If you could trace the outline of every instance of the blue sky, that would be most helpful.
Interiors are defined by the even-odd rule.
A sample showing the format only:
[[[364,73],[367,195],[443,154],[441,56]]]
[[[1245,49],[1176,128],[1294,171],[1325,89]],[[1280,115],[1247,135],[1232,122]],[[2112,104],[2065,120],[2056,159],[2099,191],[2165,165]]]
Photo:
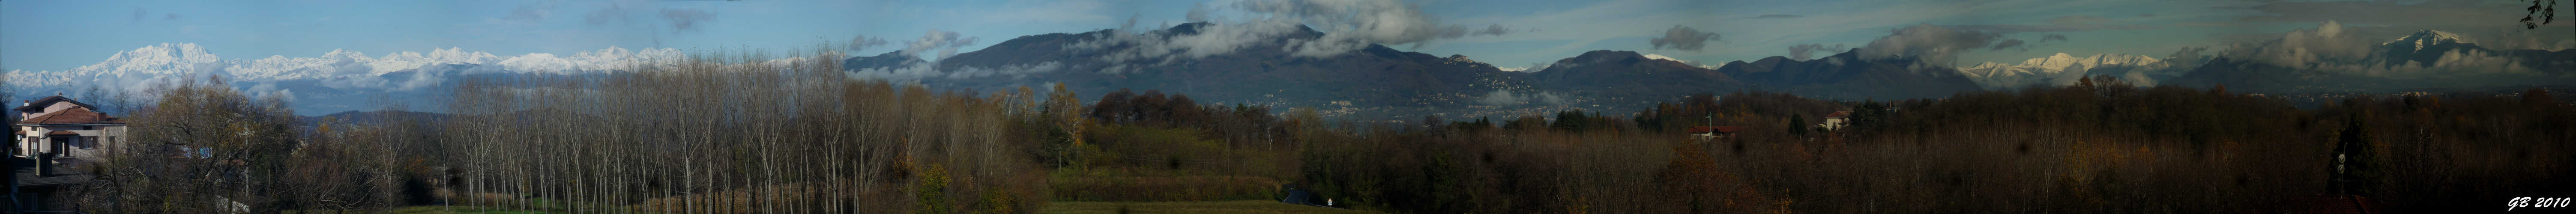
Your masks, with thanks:
[[[163,43],[196,43],[225,58],[314,57],[339,48],[375,56],[453,47],[505,56],[529,53],[567,54],[611,47],[697,50],[719,48],[807,49],[824,42],[844,42],[859,34],[899,43],[861,50],[860,56],[888,52],[931,31],[949,31],[980,39],[959,51],[971,51],[1018,36],[1118,28],[1133,16],[1140,27],[1183,23],[1194,7],[1220,8],[1235,1],[805,1],[783,0],[723,1],[71,1],[23,0],[0,2],[0,67],[31,71],[55,71],[95,63],[117,52]],[[1451,1],[1403,1],[1433,24],[1477,28],[1500,25],[1509,33],[1435,39],[1420,43],[1388,46],[1444,56],[1458,53],[1502,67],[1519,67],[1570,57],[1589,50],[1631,50],[1709,63],[1788,55],[1787,46],[1802,44],[1862,46],[1899,28],[1924,24],[1988,30],[2005,38],[2034,41],[2027,49],[1977,50],[1959,54],[1961,64],[1989,61],[2013,62],[2059,53],[2165,55],[2185,46],[2221,46],[2336,20],[2366,35],[2394,38],[2416,30],[2433,29],[2465,34],[2483,45],[2556,49],[2574,47],[2565,19],[2539,31],[2521,30],[2515,22],[2528,2],[2474,0],[2400,1],[2336,1],[2118,0],[1893,1],[1889,0],[1815,1]],[[1679,26],[1720,35],[1698,50],[1659,49],[1648,42]],[[1240,11],[1216,10],[1213,17],[1240,19],[1257,15]],[[2046,35],[2064,35],[2065,41],[2040,40]]]

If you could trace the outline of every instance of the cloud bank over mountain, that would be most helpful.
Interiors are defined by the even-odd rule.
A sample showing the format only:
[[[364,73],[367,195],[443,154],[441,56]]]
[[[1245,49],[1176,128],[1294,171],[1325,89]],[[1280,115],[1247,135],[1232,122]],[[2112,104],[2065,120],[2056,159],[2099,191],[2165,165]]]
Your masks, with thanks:
[[[1809,60],[1813,59],[1814,53],[1834,53],[1846,50],[1844,44],[1834,44],[1831,46],[1826,46],[1822,44],[1800,44],[1798,45],[1792,45],[1788,47],[1790,59],[1799,60]]]
[[[1723,38],[1721,34],[1710,32],[1703,32],[1693,28],[1679,25],[1675,25],[1672,29],[1668,29],[1662,36],[1652,38],[1648,41],[1652,45],[1652,49],[1663,49],[1669,46],[1673,50],[1698,51],[1705,48],[1707,42],[1714,41],[1722,41]]]
[[[2467,74],[2505,74],[2547,76],[2558,74],[2543,73],[2533,67],[2534,63],[2554,63],[2576,59],[2563,59],[2526,62],[2520,58],[2507,56],[2478,45],[2458,34],[2443,31],[2423,30],[2402,38],[2372,38],[2349,33],[2345,24],[2330,20],[2319,23],[2316,27],[2294,30],[2276,38],[2260,42],[2231,44],[2222,56],[2289,68],[2314,70],[2373,77],[2412,78]]]
[[[2305,86],[2344,91],[2388,90],[2421,87],[2466,87],[2488,85],[2541,84],[2576,79],[2574,52],[2562,50],[2533,50],[2533,45],[2513,44],[2506,48],[2489,47],[2477,42],[2480,37],[2436,30],[2417,30],[2401,37],[2379,37],[2355,32],[2355,26],[2327,19],[2310,28],[2295,29],[2267,37],[2215,46],[2184,47],[2163,58],[2133,55],[2099,54],[2088,57],[2077,57],[2063,53],[2013,64],[1990,62],[1960,68],[1963,72],[1992,90],[2033,85],[2067,85],[2082,77],[2110,75],[2141,85],[2172,84],[2195,87],[2225,84],[2242,86],[2257,85]]]
[[[2048,57],[2031,59],[2017,64],[1986,62],[1976,65],[1959,68],[1961,72],[1968,75],[1970,79],[1990,90],[2001,90],[2032,85],[2058,86],[2075,84],[2078,80],[2095,75],[2113,75],[2138,85],[2155,85],[2155,80],[2179,76],[2183,69],[2173,69],[2171,63],[2149,56],[2110,54],[2100,54],[2084,57],[2077,57],[2063,52]]]
[[[280,95],[292,100],[298,95],[365,93],[381,92],[416,93],[444,84],[464,75],[511,73],[563,75],[593,74],[650,65],[671,65],[686,59],[686,55],[675,48],[631,50],[615,47],[560,56],[545,53],[499,56],[483,52],[469,52],[459,48],[437,49],[426,52],[396,52],[373,57],[357,51],[335,50],[316,57],[294,57],[276,56],[254,59],[226,59],[199,45],[190,43],[164,43],[118,52],[95,64],[59,71],[35,71],[13,70],[8,73],[10,84],[24,95],[48,94],[56,92],[75,92],[79,89],[94,86],[103,88],[140,91],[160,83],[217,76],[255,95]]]
[[[1097,58],[1110,63],[1133,63],[1151,66],[1167,65],[1181,59],[1192,59],[1233,52],[1248,47],[1282,41],[1286,50],[1296,56],[1315,58],[1347,53],[1373,45],[1410,45],[1421,47],[1437,40],[1476,36],[1501,35],[1527,30],[1514,29],[1498,24],[1489,24],[1480,29],[1448,22],[1424,14],[1417,5],[1392,0],[1358,1],[1318,1],[1256,0],[1220,5],[1198,4],[1187,15],[1192,22],[1185,32],[1154,34],[1124,26],[1105,37],[1070,45],[1068,51],[1088,51],[1120,49]],[[1123,69],[1110,69],[1102,72],[1115,73],[1128,71]],[[1228,17],[1223,14],[1242,14],[1246,17]]]
[[[1976,30],[1963,30],[1931,24],[1918,25],[1890,30],[1890,35],[1881,37],[1861,47],[1861,57],[1868,59],[1881,59],[1908,56],[1920,57],[1927,62],[1944,65],[1955,64],[1957,59],[1956,55],[1963,52],[1989,48],[2005,38],[2000,34]]]

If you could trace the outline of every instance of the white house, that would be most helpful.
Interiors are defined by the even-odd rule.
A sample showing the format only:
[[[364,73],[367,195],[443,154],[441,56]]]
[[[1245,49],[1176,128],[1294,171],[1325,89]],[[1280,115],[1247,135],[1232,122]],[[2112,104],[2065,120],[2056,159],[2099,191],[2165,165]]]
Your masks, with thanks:
[[[25,158],[54,159],[95,159],[104,156],[105,146],[121,143],[126,131],[126,122],[99,112],[95,106],[58,95],[25,102],[25,105],[13,109],[24,119],[15,123],[15,137],[22,139],[11,156]]]
[[[1817,126],[1820,126],[1827,130],[1835,130],[1848,124],[1849,120],[1850,111],[1837,111],[1825,116],[1825,121]]]
[[[95,181],[94,176],[74,170],[70,166],[103,158],[113,147],[122,143],[126,134],[126,122],[99,112],[95,106],[58,95],[27,101],[22,106],[14,108],[23,120],[12,122],[11,135],[20,141],[8,148],[10,155],[7,159],[12,167],[11,192],[4,196],[9,202],[0,204],[7,211],[71,211],[69,203],[79,203],[59,195],[58,190],[67,185]]]

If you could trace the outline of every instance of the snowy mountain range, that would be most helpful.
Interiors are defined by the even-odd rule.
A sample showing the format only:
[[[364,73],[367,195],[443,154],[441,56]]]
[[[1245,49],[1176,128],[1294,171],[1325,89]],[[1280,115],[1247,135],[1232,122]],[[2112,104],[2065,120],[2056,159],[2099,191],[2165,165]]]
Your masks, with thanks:
[[[1596,51],[1520,71],[1495,67],[1460,55],[1442,57],[1373,45],[1321,58],[1296,56],[1281,40],[1251,43],[1224,54],[1159,58],[1152,63],[1099,54],[1138,50],[1123,44],[1090,48],[1082,44],[1124,41],[1107,38],[1157,38],[1195,35],[1212,24],[1196,23],[1143,33],[1110,30],[1025,36],[986,48],[926,62],[907,51],[843,59],[853,75],[913,80],[933,87],[995,91],[1051,83],[1071,84],[1080,94],[1100,94],[1120,89],[1165,89],[1209,101],[1306,105],[1351,103],[1438,111],[1440,107],[1490,105],[1491,94],[1558,93],[1584,105],[1614,109],[1646,103],[1630,101],[1705,92],[1769,90],[1840,99],[1934,98],[1969,91],[2010,89],[2032,85],[2069,85],[2086,76],[2111,75],[2137,85],[2230,86],[2235,90],[2263,93],[2371,90],[2510,84],[2556,84],[2576,80],[2576,50],[2491,50],[2466,42],[2456,34],[2428,30],[2397,39],[2334,38],[2350,42],[2309,44],[2291,36],[2203,57],[2190,47],[2170,58],[2115,54],[2075,55],[2063,53],[2011,63],[1989,62],[1958,68],[1928,64],[1914,57],[1871,59],[1852,51],[1808,61],[1776,57],[1711,65],[1628,51]],[[226,59],[196,44],[166,43],[117,52],[99,63],[58,71],[12,71],[6,75],[23,97],[64,93],[91,100],[103,95],[84,93],[91,86],[112,90],[140,90],[170,80],[218,76],[250,95],[288,99],[300,113],[321,114],[352,110],[369,110],[385,101],[434,100],[446,91],[434,89],[476,75],[524,74],[573,76],[606,74],[636,66],[671,65],[688,60],[683,51],[665,48],[632,50],[614,47],[562,56],[540,53],[505,56],[453,48],[374,55],[338,49],[311,58],[275,56],[255,59]],[[2320,50],[2334,47],[2339,58],[2275,54],[2276,50]],[[1282,38],[1316,38],[1326,34],[1301,29]],[[420,110],[436,112],[440,106],[424,102]],[[2396,79],[2412,75],[2436,78]]]
[[[2087,76],[2112,75],[2137,85],[2175,84],[2192,87],[2206,87],[2217,84],[2236,85],[2241,90],[2283,88],[2287,91],[2320,92],[2306,89],[2333,88],[2333,92],[2406,89],[2424,87],[2450,87],[2484,85],[2553,84],[2576,75],[2568,69],[2576,63],[2566,50],[2493,50],[2471,43],[2458,34],[2434,30],[2421,30],[2410,35],[2388,40],[2362,38],[2306,37],[2288,37],[2264,43],[2256,43],[2208,57],[2177,55],[2193,59],[2158,58],[2138,55],[2098,54],[2084,58],[2062,53],[2051,56],[2026,60],[2018,64],[1988,62],[1958,69],[1986,89],[2007,89],[2037,84],[2070,85]],[[2213,65],[2202,62],[2225,58],[2229,63]],[[2197,52],[2187,47],[2185,52]],[[2346,87],[2340,85],[2367,85]]]
[[[2073,84],[2083,77],[2099,75],[2112,75],[2139,85],[2153,85],[2155,80],[2178,76],[2187,70],[2173,69],[2173,64],[2154,57],[2135,55],[2113,54],[2097,54],[2085,57],[2077,57],[2063,52],[2048,57],[2029,59],[2017,64],[2009,64],[1994,62],[1985,62],[1977,65],[1959,68],[1960,72],[1987,89],[2008,89],[2036,84],[2063,85]]]
[[[541,53],[501,56],[483,52],[469,52],[459,48],[437,49],[427,52],[398,52],[375,57],[356,51],[334,50],[313,58],[276,56],[257,59],[225,59],[199,45],[188,43],[164,43],[116,53],[95,64],[58,71],[35,71],[13,70],[8,73],[11,85],[19,89],[20,97],[58,93],[77,94],[87,87],[96,86],[111,90],[140,90],[152,84],[182,78],[203,78],[208,75],[221,76],[232,85],[246,87],[245,92],[257,95],[284,95],[286,99],[295,100],[297,95],[314,96],[356,95],[372,92],[409,92],[445,83],[449,76],[494,73],[581,74],[618,70],[640,64],[672,64],[684,60],[686,55],[679,50],[666,48],[633,50],[615,47],[563,56]],[[352,110],[363,101],[298,103],[299,107],[310,110],[337,110],[341,108],[305,108],[338,106]]]

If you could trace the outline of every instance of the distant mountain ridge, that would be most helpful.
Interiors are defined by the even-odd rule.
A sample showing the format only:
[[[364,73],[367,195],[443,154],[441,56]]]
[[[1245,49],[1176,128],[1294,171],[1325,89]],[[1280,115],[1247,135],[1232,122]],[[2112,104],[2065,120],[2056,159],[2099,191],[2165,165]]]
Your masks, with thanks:
[[[1097,95],[1123,88],[1138,90],[1158,89],[1170,93],[1185,93],[1202,102],[1263,103],[1297,106],[1335,105],[1432,107],[1463,105],[1474,94],[1493,90],[1528,87],[1526,73],[1502,71],[1490,65],[1459,56],[1441,57],[1372,45],[1343,54],[1320,57],[1294,56],[1280,42],[1295,39],[1310,39],[1323,35],[1308,28],[1226,53],[1164,60],[1124,60],[1113,54],[1139,47],[1132,44],[1104,42],[1119,37],[1117,29],[1070,34],[1060,33],[1024,36],[1002,42],[989,48],[959,54],[934,62],[923,62],[906,54],[894,53],[845,59],[845,67],[863,75],[900,75],[911,69],[926,69],[939,73],[923,76],[918,81],[927,85],[999,92],[1022,86],[1036,86],[1049,82],[1062,83],[1083,96]],[[1189,23],[1133,36],[1190,36],[1209,23]]]
[[[1460,55],[1438,56],[1370,44],[1344,49],[1318,49],[1305,42],[1328,35],[1303,26],[1268,26],[1258,33],[1206,23],[1189,23],[1140,32],[1122,29],[1020,36],[983,49],[927,60],[912,52],[899,51],[839,59],[856,76],[896,79],[943,88],[990,92],[1060,83],[1089,98],[1119,89],[1155,90],[1188,95],[1202,102],[1341,108],[1391,115],[1455,113],[1456,109],[1578,109],[1624,112],[1691,94],[1762,90],[1839,100],[1939,98],[1962,92],[2007,89],[2035,85],[2066,85],[2086,76],[2113,75],[2140,85],[2229,86],[2232,91],[2262,93],[2356,92],[2490,85],[2559,85],[2576,80],[2576,50],[2494,50],[2471,43],[2454,33],[2427,30],[2393,40],[2371,40],[2366,59],[2348,59],[2292,66],[2228,54],[2180,59],[2115,54],[2075,55],[2062,53],[2011,63],[1990,62],[1955,68],[1908,56],[1861,56],[1858,48],[1812,60],[1793,60],[1783,57],[1705,65],[1631,51],[1593,50],[1530,70],[1510,71]],[[561,56],[541,53],[503,56],[452,48],[374,56],[340,49],[312,58],[225,59],[193,43],[167,43],[118,52],[99,63],[60,71],[7,73],[23,95],[71,92],[90,85],[136,86],[179,78],[220,75],[253,96],[282,96],[294,102],[299,111],[313,113],[370,110],[381,101],[431,100],[458,79],[484,75],[605,75],[636,66],[672,64],[688,60],[682,51],[665,48],[630,50],[616,47]],[[1188,46],[1211,39],[1232,39],[1221,46]],[[438,105],[414,105],[433,112]],[[2390,75],[2430,75],[2419,79]],[[1317,55],[1314,50],[1344,51]]]
[[[388,100],[416,100],[441,91],[428,89],[451,84],[457,78],[476,75],[503,74],[576,75],[603,74],[639,65],[672,64],[686,60],[685,52],[667,48],[632,50],[616,47],[576,53],[567,57],[538,53],[510,56],[498,56],[483,52],[468,52],[458,48],[438,49],[428,52],[397,52],[374,58],[356,51],[335,50],[314,58],[274,56],[257,59],[225,59],[202,46],[190,43],[165,43],[119,52],[98,63],[59,71],[34,71],[14,70],[8,73],[12,87],[18,87],[21,96],[61,92],[79,95],[85,87],[96,85],[109,89],[141,90],[152,84],[184,78],[202,78],[209,75],[223,77],[232,84],[255,96],[281,96],[296,103],[298,110],[313,113],[371,109],[375,92],[394,97]]]
[[[318,58],[294,58],[278,56],[256,59],[225,59],[193,43],[165,43],[119,52],[96,64],[59,71],[12,71],[13,80],[24,86],[41,87],[78,84],[111,83],[130,83],[151,77],[182,76],[189,74],[221,75],[239,81],[275,81],[374,76],[429,66],[456,64],[501,66],[493,71],[573,73],[616,70],[641,63],[675,63],[686,58],[685,52],[669,48],[634,50],[615,47],[593,51],[580,52],[568,57],[558,57],[552,54],[538,53],[504,57],[482,52],[466,52],[460,48],[438,49],[426,53],[414,52],[398,52],[372,58],[358,51],[338,50],[324,53]]]
[[[1597,50],[1586,52],[1577,56],[1559,60],[1542,70],[1529,73],[1547,89],[1566,91],[1579,96],[1610,97],[1637,99],[1673,98],[1699,93],[1730,91],[1744,88],[1744,83],[1717,71],[1667,59],[1656,59],[1630,51]]]
[[[2576,50],[2494,50],[2472,43],[2459,34],[2434,30],[2420,30],[2406,36],[2367,43],[2364,51],[2353,57],[2324,59],[2266,57],[2257,52],[2224,53],[2203,58],[2181,59],[2115,54],[2098,54],[2084,58],[2062,53],[2046,57],[2029,59],[2017,64],[1990,62],[1959,68],[1961,72],[1988,89],[2007,89],[2033,85],[2069,85],[2081,78],[2107,74],[2140,86],[2169,85],[2205,88],[2224,84],[2232,91],[2260,93],[2377,93],[2426,88],[2443,88],[2511,85],[2563,85],[2576,79]],[[2261,47],[2282,44],[2262,43],[2254,47],[2290,50],[2300,47]]]
[[[2562,50],[2493,50],[2466,41],[2456,34],[2432,30],[2424,30],[2370,47],[2369,55],[2354,65],[2329,68],[2323,65],[2286,66],[2260,60],[2251,60],[2243,56],[2219,56],[2205,64],[2190,68],[2185,75],[2163,80],[2162,84],[2196,87],[2228,86],[2231,91],[2262,93],[2383,93],[2422,88],[2446,88],[2515,85],[2564,85],[2576,81],[2576,49]]]
[[[1779,91],[1842,99],[1895,99],[1944,97],[1958,92],[1981,91],[1981,87],[1955,69],[1927,64],[1909,56],[1865,60],[1852,51],[1808,62],[1779,58],[1705,66],[1628,51],[1598,50],[1559,60],[1554,64],[1528,72],[1507,71],[1460,55],[1442,57],[1373,45],[1340,54],[1318,57],[1294,55],[1288,42],[1319,37],[1325,33],[1302,28],[1232,48],[1230,52],[1189,57],[1143,58],[1127,54],[1157,45],[1119,41],[1184,38],[1218,26],[1206,23],[1190,23],[1146,32],[1114,30],[1022,36],[985,48],[929,62],[903,51],[842,59],[843,65],[857,74],[911,78],[932,86],[992,91],[1014,90],[1019,87],[1061,82],[1080,95],[1091,96],[1123,88],[1186,94],[1199,101],[1325,107],[1383,107],[1433,109],[1487,106],[1510,108],[1548,106],[1608,111],[1628,111],[1691,94],[1762,90]],[[1552,96],[1544,102],[1499,102],[1495,100],[1525,100],[1538,93]]]
[[[2111,75],[2119,77],[2138,85],[2154,85],[2154,80],[2170,78],[2181,75],[2183,70],[2172,69],[2173,64],[2153,57],[2136,55],[2108,54],[2098,54],[2086,57],[2077,57],[2064,53],[2058,53],[2049,57],[2029,59],[2019,64],[2009,64],[1993,62],[1986,62],[1976,65],[1958,68],[1961,72],[1980,85],[1991,90],[2008,89],[2032,85],[2070,85],[2085,77],[2100,75]]]
[[[1880,59],[1871,59],[1859,56],[1860,48],[1812,60],[1801,61],[1779,56],[1768,57],[1751,62],[1731,61],[1715,70],[1750,84],[1752,89],[1789,92],[1803,96],[1848,100],[1877,99],[1881,100],[1946,97],[1959,92],[1983,91],[1982,87],[1954,68],[1930,64],[1917,57],[1892,57]]]

